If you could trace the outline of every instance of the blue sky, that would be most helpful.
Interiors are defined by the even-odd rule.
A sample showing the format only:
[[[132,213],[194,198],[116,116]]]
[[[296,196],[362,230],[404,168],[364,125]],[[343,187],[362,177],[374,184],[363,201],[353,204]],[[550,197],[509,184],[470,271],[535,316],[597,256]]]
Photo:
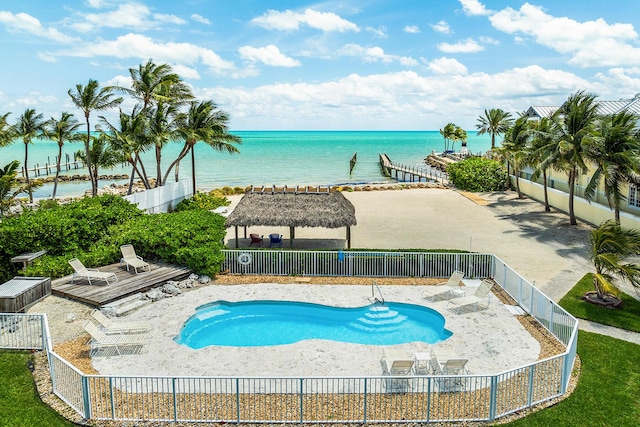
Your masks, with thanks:
[[[212,99],[231,115],[230,127],[235,130],[303,129],[436,130],[451,122],[472,130],[484,108],[501,108],[515,114],[533,105],[558,105],[576,90],[585,89],[604,99],[630,98],[640,91],[640,17],[637,0],[560,0],[503,1],[493,0],[351,0],[315,2],[226,0],[136,1],[100,0],[0,0],[0,42],[3,64],[0,68],[0,114],[11,111],[10,122],[28,107],[57,118],[62,110],[79,114],[66,93],[71,88],[92,78],[105,85],[129,86],[129,69],[149,60],[172,65],[201,99]]]

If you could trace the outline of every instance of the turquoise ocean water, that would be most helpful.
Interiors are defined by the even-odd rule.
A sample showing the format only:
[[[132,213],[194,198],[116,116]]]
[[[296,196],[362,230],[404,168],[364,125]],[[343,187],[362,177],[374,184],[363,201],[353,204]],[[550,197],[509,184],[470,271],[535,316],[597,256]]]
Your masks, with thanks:
[[[218,152],[201,143],[196,145],[196,169],[198,190],[208,190],[225,186],[270,185],[320,185],[386,182],[391,180],[382,176],[378,164],[378,154],[385,151],[392,160],[411,165],[424,165],[423,159],[433,151],[441,152],[444,148],[444,141],[438,131],[237,131],[232,132],[242,138],[242,144],[238,146],[240,153],[232,155]],[[54,164],[58,146],[54,141],[37,140],[29,148],[29,167],[49,163]],[[3,167],[12,160],[19,160],[22,164],[24,157],[24,144],[19,140],[11,145],[0,148],[0,166]],[[469,131],[468,149],[473,153],[483,153],[490,148],[490,137],[486,135],[477,136],[475,131]],[[59,196],[82,195],[90,186],[89,182],[60,184],[58,191]],[[163,172],[182,148],[182,143],[170,143],[163,151]],[[148,176],[155,176],[155,163],[153,149],[143,155]],[[190,179],[191,173],[190,155],[180,164],[180,179]],[[73,157],[73,153],[83,148],[82,143],[65,144],[62,158]],[[47,184],[33,193],[36,198],[45,198],[51,195],[53,184]],[[131,173],[130,168],[126,166],[108,170],[101,170],[100,174]],[[349,173],[349,161],[355,152],[358,160],[352,174]],[[84,174],[87,170],[71,170],[71,174]],[[101,181],[100,187],[112,182]],[[460,150],[460,144],[456,144],[455,151]]]

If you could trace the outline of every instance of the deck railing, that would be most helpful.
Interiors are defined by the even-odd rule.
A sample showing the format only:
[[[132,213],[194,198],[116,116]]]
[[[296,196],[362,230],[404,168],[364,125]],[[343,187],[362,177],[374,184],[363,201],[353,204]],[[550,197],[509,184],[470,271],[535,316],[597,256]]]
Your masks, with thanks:
[[[493,375],[434,376],[306,377],[273,378],[225,377],[167,377],[85,375],[52,351],[45,315],[1,314],[0,319],[6,327],[0,328],[0,348],[47,349],[54,392],[85,419],[191,422],[292,423],[351,423],[475,421],[490,421],[563,395],[566,391],[576,353],[577,320],[496,257],[482,254],[430,254],[383,252],[344,252],[337,261],[330,255],[321,256],[314,252],[294,253],[287,251],[257,251],[251,254],[264,266],[278,266],[262,274],[290,274],[302,265],[319,275],[327,269],[343,274],[354,273],[378,276],[384,271],[394,275],[445,277],[457,268],[479,277],[491,277],[566,347],[565,353]],[[240,251],[225,251],[230,268]],[[347,261],[352,254],[355,266],[340,268],[338,263]],[[258,270],[253,262],[247,265],[239,264],[238,268],[251,266],[252,275]],[[407,266],[407,259],[420,265]],[[369,261],[360,263],[358,256]]]

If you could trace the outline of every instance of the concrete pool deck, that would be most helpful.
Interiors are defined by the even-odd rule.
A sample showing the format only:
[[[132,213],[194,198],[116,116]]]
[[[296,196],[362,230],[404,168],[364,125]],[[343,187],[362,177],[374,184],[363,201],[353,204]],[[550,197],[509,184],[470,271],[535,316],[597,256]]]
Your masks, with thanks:
[[[272,376],[278,377],[301,376],[377,376],[382,374],[380,360],[385,349],[404,353],[409,357],[418,352],[425,352],[432,348],[436,354],[454,353],[456,357],[468,359],[468,372],[478,374],[493,374],[530,363],[538,359],[540,346],[503,304],[492,294],[489,309],[455,314],[446,309],[447,301],[429,302],[421,298],[422,286],[380,286],[386,301],[413,303],[433,308],[446,317],[445,327],[453,332],[453,336],[442,342],[431,345],[424,343],[412,343],[390,346],[373,346],[321,340],[307,340],[293,344],[263,347],[244,347],[214,346],[196,350],[177,344],[173,339],[178,335],[183,324],[194,313],[197,306],[217,300],[235,301],[263,299],[301,301],[345,307],[369,305],[370,287],[353,285],[295,285],[262,283],[263,284],[207,286],[169,299],[161,300],[138,310],[126,318],[151,321],[155,326],[154,336],[149,341],[146,352],[93,358],[93,367],[102,374],[116,375],[171,376]],[[472,294],[476,288],[470,286],[466,294]],[[468,281],[469,285],[478,285],[477,281]]]

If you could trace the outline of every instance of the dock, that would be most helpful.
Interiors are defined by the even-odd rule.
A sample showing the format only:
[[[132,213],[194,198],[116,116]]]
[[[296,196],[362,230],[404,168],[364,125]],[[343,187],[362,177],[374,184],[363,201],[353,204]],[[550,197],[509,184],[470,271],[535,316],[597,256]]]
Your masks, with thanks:
[[[102,272],[111,272],[117,274],[118,282],[107,285],[106,282],[94,281],[90,286],[85,278],[77,278],[71,284],[72,276],[68,276],[54,281],[51,285],[52,294],[84,303],[96,307],[100,307],[104,305],[131,295],[149,290],[160,286],[166,282],[172,280],[179,281],[189,276],[193,271],[192,269],[159,262],[150,263],[151,271],[136,274],[133,269],[127,270],[124,265],[114,264],[98,268]]]
[[[424,167],[407,165],[392,161],[386,153],[380,153],[379,156],[380,167],[384,176],[390,177],[403,182],[421,182],[423,179],[427,182],[436,182],[445,183],[448,179],[448,175],[444,172],[432,167],[425,165]]]

